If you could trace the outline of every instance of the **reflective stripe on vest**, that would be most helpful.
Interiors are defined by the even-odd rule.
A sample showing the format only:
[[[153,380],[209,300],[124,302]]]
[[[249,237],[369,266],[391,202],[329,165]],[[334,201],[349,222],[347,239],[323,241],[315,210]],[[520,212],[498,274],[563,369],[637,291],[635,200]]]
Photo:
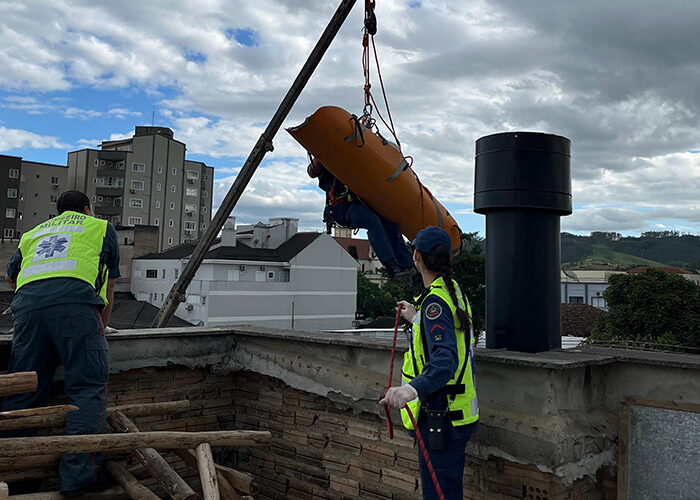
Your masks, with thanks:
[[[459,426],[469,424],[477,421],[479,416],[474,375],[474,358],[473,354],[474,338],[471,327],[467,337],[463,329],[455,328],[460,324],[456,314],[457,309],[452,300],[442,278],[438,277],[430,287],[429,292],[417,306],[417,313],[413,322],[413,338],[409,349],[404,355],[404,361],[402,371],[402,384],[409,383],[416,375],[421,373],[425,364],[428,361],[421,332],[422,303],[431,295],[436,295],[448,304],[453,316],[458,353],[458,366],[455,373],[444,389],[448,402],[447,415],[453,426]],[[466,311],[471,321],[471,306],[463,295],[457,283],[453,280],[454,287],[460,307]],[[422,402],[417,398],[407,404],[416,419]],[[413,426],[406,410],[402,409],[401,413],[403,425],[411,431]]]
[[[21,269],[17,279],[17,289],[31,282],[50,278],[69,277],[83,280],[95,288],[106,304],[107,267],[100,260],[107,225],[107,221],[76,212],[68,211],[39,225],[22,235],[19,246],[22,257]]]

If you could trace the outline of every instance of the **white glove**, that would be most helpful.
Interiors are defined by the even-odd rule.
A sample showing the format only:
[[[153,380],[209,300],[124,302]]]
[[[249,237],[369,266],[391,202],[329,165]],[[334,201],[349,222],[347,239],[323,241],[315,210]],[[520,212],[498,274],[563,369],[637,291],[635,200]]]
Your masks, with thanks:
[[[408,402],[417,398],[418,396],[417,390],[409,383],[399,387],[390,387],[384,398],[379,403],[398,408],[403,408]]]
[[[397,303],[397,307],[398,306],[402,307],[401,312],[402,317],[407,321],[412,322],[416,314],[416,310],[414,305],[407,301],[403,300]]]

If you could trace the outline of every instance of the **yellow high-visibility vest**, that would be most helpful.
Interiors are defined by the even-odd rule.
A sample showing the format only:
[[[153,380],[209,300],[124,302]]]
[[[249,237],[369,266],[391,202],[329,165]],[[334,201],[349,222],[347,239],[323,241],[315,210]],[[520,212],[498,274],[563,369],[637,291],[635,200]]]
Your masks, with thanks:
[[[448,383],[441,391],[445,392],[448,402],[447,417],[454,427],[470,424],[478,420],[479,415],[477,398],[474,377],[474,356],[473,352],[474,340],[471,325],[469,325],[469,332],[464,332],[465,325],[461,325],[456,315],[457,309],[450,296],[442,277],[438,277],[430,286],[429,292],[417,306],[417,313],[413,321],[413,336],[409,350],[405,353],[402,371],[402,384],[408,383],[421,373],[427,360],[424,341],[421,329],[422,321],[421,306],[430,295],[436,295],[446,302],[449,306],[453,316],[458,354],[458,364],[456,372]],[[471,322],[472,313],[469,303],[462,294],[458,284],[452,280],[460,307],[466,311]],[[407,404],[416,420],[421,404],[419,397]],[[406,410],[401,408],[402,422],[407,429],[412,430],[413,426]]]
[[[21,269],[17,279],[17,290],[29,283],[50,278],[68,277],[82,280],[90,284],[107,304],[106,289],[108,271],[105,263],[101,261],[101,254],[107,227],[107,221],[76,212],[66,211],[23,234],[20,241],[19,248],[22,256]]]

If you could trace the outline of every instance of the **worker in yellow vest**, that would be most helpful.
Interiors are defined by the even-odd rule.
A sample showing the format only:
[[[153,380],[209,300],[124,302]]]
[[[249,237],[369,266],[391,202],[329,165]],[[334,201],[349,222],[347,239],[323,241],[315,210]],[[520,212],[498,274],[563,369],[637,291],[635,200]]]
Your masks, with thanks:
[[[463,476],[466,443],[477,428],[479,416],[474,377],[473,336],[470,307],[467,299],[453,279],[450,258],[451,241],[447,231],[431,225],[420,231],[413,242],[415,264],[422,277],[425,290],[416,300],[416,306],[406,301],[399,302],[403,317],[413,324],[410,347],[404,356],[401,387],[390,387],[381,403],[400,408],[403,424],[415,438],[413,425],[405,407],[409,408],[416,419],[443,494],[447,500],[462,500]],[[438,499],[437,493],[423,456],[419,449],[419,463],[424,499]]]
[[[23,234],[18,248],[7,267],[7,279],[16,290],[11,306],[14,316],[14,328],[10,372],[37,371],[38,387],[36,392],[10,396],[4,399],[2,407],[4,411],[43,406],[48,402],[52,382],[57,367],[62,364],[65,369],[64,389],[72,404],[80,408],[66,415],[67,434],[92,434],[105,432],[108,371],[108,347],[103,328],[109,319],[113,303],[114,284],[119,274],[119,251],[116,232],[111,224],[93,216],[88,197],[80,191],[69,191],[62,194],[57,201],[58,215]],[[66,496],[81,496],[100,487],[97,471],[102,459],[102,453],[63,454],[60,464],[61,492]],[[31,435],[35,430],[12,432],[14,436]]]

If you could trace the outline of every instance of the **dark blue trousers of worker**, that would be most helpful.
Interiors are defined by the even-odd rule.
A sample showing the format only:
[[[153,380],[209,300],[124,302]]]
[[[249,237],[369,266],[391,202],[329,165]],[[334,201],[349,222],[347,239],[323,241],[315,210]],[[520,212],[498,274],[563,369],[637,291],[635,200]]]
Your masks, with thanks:
[[[79,407],[77,411],[69,412],[66,417],[66,429],[68,434],[92,434],[105,432],[108,371],[108,349],[100,312],[94,305],[80,304],[59,304],[15,316],[10,372],[37,371],[38,387],[36,392],[9,396],[4,399],[2,407],[4,411],[44,406],[48,403],[55,371],[61,363],[65,369],[65,392],[71,403]],[[91,484],[95,480],[96,469],[102,462],[102,453],[64,454],[60,462],[61,491],[74,490]],[[3,433],[4,437],[34,435],[35,429]]]
[[[440,451],[431,450],[428,446],[428,451],[431,462],[441,489],[446,500],[463,500],[463,476],[465,464],[465,451],[466,445],[478,424],[472,424],[468,432],[463,431],[458,433],[450,426],[449,430],[445,436],[444,449]],[[418,444],[419,467],[422,486],[423,500],[439,500],[433,480],[426,463],[421,449]],[[429,431],[427,423],[421,422],[418,427],[427,447]],[[411,432],[411,436],[415,437],[415,433]]]
[[[379,260],[384,264],[394,257],[401,269],[410,268],[414,266],[412,255],[404,243],[403,237],[397,225],[379,215],[359,202],[350,202],[344,201],[333,207],[334,219],[343,226],[366,229],[369,241]]]

